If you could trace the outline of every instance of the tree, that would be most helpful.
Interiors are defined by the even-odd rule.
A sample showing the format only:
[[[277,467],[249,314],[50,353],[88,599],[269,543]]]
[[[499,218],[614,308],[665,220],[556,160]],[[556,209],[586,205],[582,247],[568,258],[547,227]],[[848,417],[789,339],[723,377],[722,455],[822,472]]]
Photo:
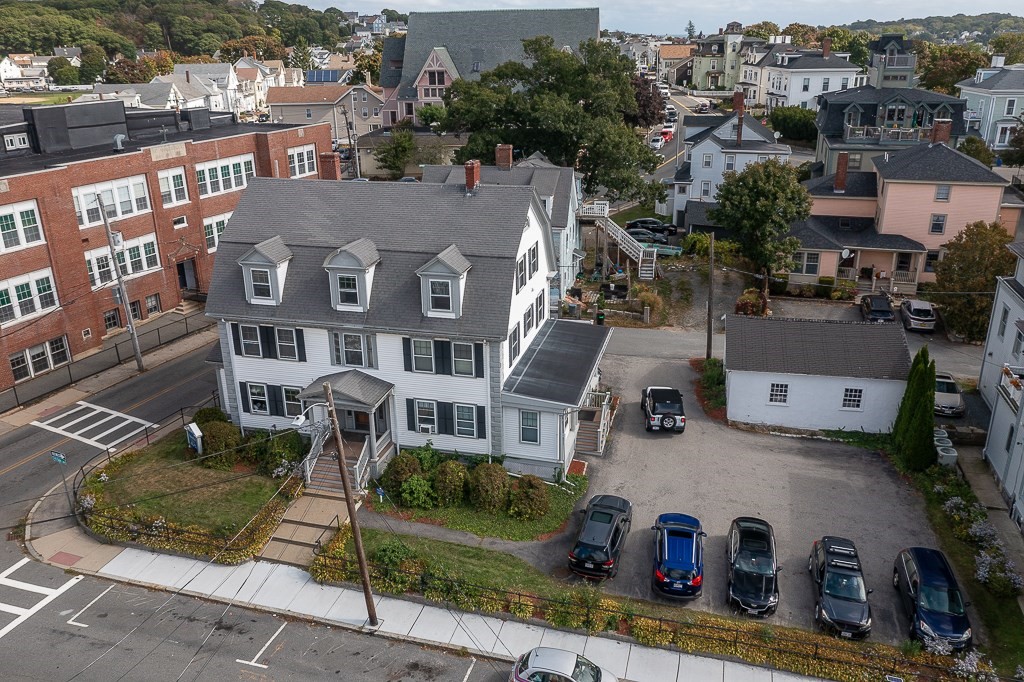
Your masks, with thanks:
[[[1015,64],[1024,62],[1024,32],[1006,32],[993,37],[989,44],[992,51],[997,54],[1005,54],[1005,64]]]
[[[289,62],[289,67],[300,69],[304,72],[313,69],[313,60],[312,53],[305,38],[300,37],[293,49]]]
[[[709,218],[717,224],[735,231],[740,245],[740,252],[753,263],[756,272],[761,279],[762,296],[767,297],[770,276],[777,271],[791,268],[793,255],[801,244],[795,237],[788,236],[793,222],[805,219],[810,215],[811,199],[809,193],[798,181],[796,169],[774,157],[765,161],[749,165],[740,172],[730,171],[725,173],[715,199],[719,205],[709,211]]]
[[[990,167],[993,165],[996,156],[981,137],[967,136],[957,148],[958,151],[973,158]]]
[[[1008,142],[1010,148],[1000,151],[1000,157],[1007,166],[1024,166],[1024,116],[1019,116],[1018,123],[1011,132]]]
[[[743,35],[748,36],[756,37],[767,40],[774,36],[782,35],[780,27],[776,23],[769,21],[762,21],[743,28]]]
[[[770,113],[770,120],[772,128],[786,138],[791,140],[814,141],[817,137],[817,129],[815,125],[816,113],[813,109],[804,109],[800,107],[789,106],[787,107],[777,107]]]
[[[695,38],[696,34],[696,29],[691,19],[686,26],[686,32],[687,40],[691,41]]]
[[[913,49],[918,57],[918,70],[921,74],[920,83],[924,88],[947,94],[954,94],[956,83],[974,76],[976,70],[989,64],[989,57],[978,44],[961,45],[957,44],[947,44],[939,45],[919,40],[915,42]]]
[[[222,61],[233,63],[247,54],[261,61],[272,60],[282,60],[286,58],[287,54],[286,50],[280,39],[270,36],[251,35],[241,38],[224,42],[220,47]]]
[[[795,45],[805,47],[812,47],[816,45],[818,41],[818,29],[809,25],[794,22],[786,26],[781,32],[782,35],[787,35],[792,37],[792,41]]]
[[[396,10],[386,8],[381,10],[381,15],[384,16],[387,21],[392,22],[407,22],[409,15],[400,13]]]
[[[663,187],[642,177],[656,169],[658,160],[626,119],[638,116],[636,91],[633,85],[634,64],[613,45],[593,40],[583,41],[576,51],[563,51],[547,36],[523,40],[525,60],[505,63],[480,75],[479,81],[456,80],[445,93],[446,110],[440,129],[450,132],[470,134],[466,145],[458,154],[459,162],[474,158],[493,158],[495,144],[510,143],[526,156],[539,151],[557,165],[576,168],[582,174],[585,194],[601,192],[609,199],[649,200],[662,195]]]
[[[356,67],[351,79],[351,84],[357,84],[364,83],[375,84],[379,82],[380,71],[382,62],[382,41],[376,40],[374,43],[372,52],[361,52],[356,55],[354,60]]]
[[[106,67],[106,54],[102,48],[94,44],[88,44],[82,46],[82,52],[80,56],[81,62],[79,69],[80,83],[90,85],[96,82],[97,77],[101,77]]]
[[[894,452],[905,469],[912,471],[923,471],[936,462],[937,455],[933,438],[934,420],[935,362],[929,358],[927,345],[918,352],[913,361],[905,390],[893,428]]]
[[[74,66],[65,57],[54,57],[47,62],[47,72],[56,85],[77,85],[80,81],[80,77],[79,68]]]
[[[914,394],[918,384],[909,379],[916,377],[922,362],[927,362],[928,358],[927,346],[923,346],[921,350],[914,356],[903,396],[899,405],[896,417],[891,428],[893,451],[897,454],[901,452],[902,444],[902,438],[906,430],[907,424],[911,418],[914,407],[917,401]]]
[[[820,39],[831,38],[831,51],[836,52],[850,52],[849,61],[862,66],[866,65],[870,59],[870,54],[868,50],[868,44],[871,39],[870,35],[864,31],[854,32],[844,27],[830,26],[820,33]]]
[[[390,140],[378,145],[372,154],[379,167],[388,171],[390,179],[398,179],[404,176],[406,168],[415,158],[417,150],[414,134],[409,126],[394,126],[391,131]]]
[[[943,306],[944,317],[949,328],[970,342],[984,340],[987,331],[992,303],[992,294],[965,292],[992,292],[996,288],[996,277],[1013,274],[1016,258],[1004,247],[1013,239],[1004,226],[998,222],[989,223],[978,221],[968,225],[951,241],[943,245],[947,255],[935,265],[937,292],[934,299]]]
[[[636,111],[627,113],[624,118],[627,124],[635,127],[648,128],[664,120],[664,111],[665,99],[650,80],[639,74],[632,76],[631,82],[634,89],[636,102]]]

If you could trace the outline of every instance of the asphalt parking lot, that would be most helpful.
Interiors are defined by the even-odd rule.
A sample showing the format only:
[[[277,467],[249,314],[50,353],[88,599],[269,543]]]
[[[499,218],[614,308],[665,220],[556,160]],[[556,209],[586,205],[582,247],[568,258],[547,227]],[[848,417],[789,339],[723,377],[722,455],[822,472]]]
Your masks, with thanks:
[[[607,591],[635,598],[654,599],[650,584],[653,556],[651,524],[660,512],[681,512],[698,516],[706,530],[704,594],[688,607],[727,614],[725,540],[731,519],[743,515],[759,516],[774,526],[780,565],[780,609],[768,622],[812,628],[814,598],[807,568],[811,542],[825,534],[841,535],[855,541],[862,560],[873,613],[873,640],[897,643],[905,639],[907,624],[890,583],[893,559],[901,548],[912,545],[935,546],[936,540],[928,524],[921,499],[884,460],[865,450],[822,441],[763,435],[732,429],[707,417],[696,403],[692,387],[696,375],[685,361],[608,355],[602,364],[603,379],[622,399],[604,458],[591,458],[591,494],[612,493],[632,501],[635,513],[617,577],[604,585]],[[683,392],[688,422],[685,434],[645,433],[638,398],[645,385],[674,385]]]

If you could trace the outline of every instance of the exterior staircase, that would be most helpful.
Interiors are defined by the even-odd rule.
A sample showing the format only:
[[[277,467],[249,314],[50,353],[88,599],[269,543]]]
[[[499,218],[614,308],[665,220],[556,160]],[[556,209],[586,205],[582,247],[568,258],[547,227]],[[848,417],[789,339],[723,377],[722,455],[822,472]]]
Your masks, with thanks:
[[[601,216],[596,218],[596,223],[611,239],[617,243],[621,250],[638,264],[638,276],[640,280],[650,281],[655,279],[656,271],[657,249],[645,247],[610,218]]]
[[[306,489],[309,490],[335,494],[343,496],[344,488],[339,468],[337,451],[332,447],[326,447],[317,459],[310,474]],[[349,480],[354,485],[356,497],[360,496],[360,486],[356,485],[357,477],[355,466],[350,457],[347,459]]]
[[[174,308],[173,312],[174,312],[187,317],[203,310],[205,306],[201,303],[193,300],[182,299],[180,303]]]
[[[338,493],[308,489],[290,505],[277,529],[256,559],[308,569],[314,557],[314,550],[326,544],[348,519],[344,496]]]

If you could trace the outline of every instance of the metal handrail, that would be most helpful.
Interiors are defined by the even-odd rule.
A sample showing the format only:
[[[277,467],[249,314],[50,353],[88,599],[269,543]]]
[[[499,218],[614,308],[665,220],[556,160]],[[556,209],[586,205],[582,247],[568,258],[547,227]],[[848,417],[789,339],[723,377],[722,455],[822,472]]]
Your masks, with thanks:
[[[337,513],[323,530],[314,543],[313,554],[316,556],[320,556],[323,551],[324,545],[322,541],[325,535],[331,528],[333,525],[338,531],[341,528],[340,517]]]

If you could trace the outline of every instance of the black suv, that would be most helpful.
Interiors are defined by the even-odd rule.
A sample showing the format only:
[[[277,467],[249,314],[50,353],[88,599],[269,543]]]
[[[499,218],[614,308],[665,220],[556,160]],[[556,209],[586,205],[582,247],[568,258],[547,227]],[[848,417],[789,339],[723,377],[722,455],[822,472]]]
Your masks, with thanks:
[[[615,495],[597,495],[590,500],[586,508],[579,511],[585,515],[575,541],[568,555],[568,567],[574,572],[584,577],[601,579],[614,577],[617,572],[619,556],[630,528],[633,507],[629,501]]]
[[[774,533],[771,525],[761,519],[750,517],[740,517],[733,520],[727,537],[728,585],[726,600],[727,605],[734,605],[742,611],[755,616],[769,616],[777,610],[779,599],[778,574],[783,568],[777,565]]]
[[[644,229],[657,234],[673,235],[677,234],[678,229],[676,225],[669,223],[665,223],[658,219],[652,218],[641,218],[627,222],[625,226],[626,230],[633,229]]]
[[[870,294],[862,297],[861,302],[861,313],[864,320],[870,322],[894,322],[896,318],[889,298],[884,294]]]
[[[852,541],[834,536],[826,536],[812,544],[808,565],[808,569],[812,578],[815,595],[815,620],[822,629],[846,638],[867,638],[871,629],[871,611],[866,597],[872,590],[866,590],[857,551]]]
[[[938,550],[920,547],[911,547],[901,551],[895,560],[893,571],[893,586],[899,593],[901,602],[911,620],[909,630],[910,637],[921,639],[943,639],[955,649],[968,649],[972,642],[972,630],[965,610],[969,603],[965,602],[949,564],[944,555]]]
[[[650,431],[658,430],[684,432],[686,423],[685,413],[681,393],[675,388],[654,386],[643,389],[641,396],[641,408],[645,417],[645,430]]]

